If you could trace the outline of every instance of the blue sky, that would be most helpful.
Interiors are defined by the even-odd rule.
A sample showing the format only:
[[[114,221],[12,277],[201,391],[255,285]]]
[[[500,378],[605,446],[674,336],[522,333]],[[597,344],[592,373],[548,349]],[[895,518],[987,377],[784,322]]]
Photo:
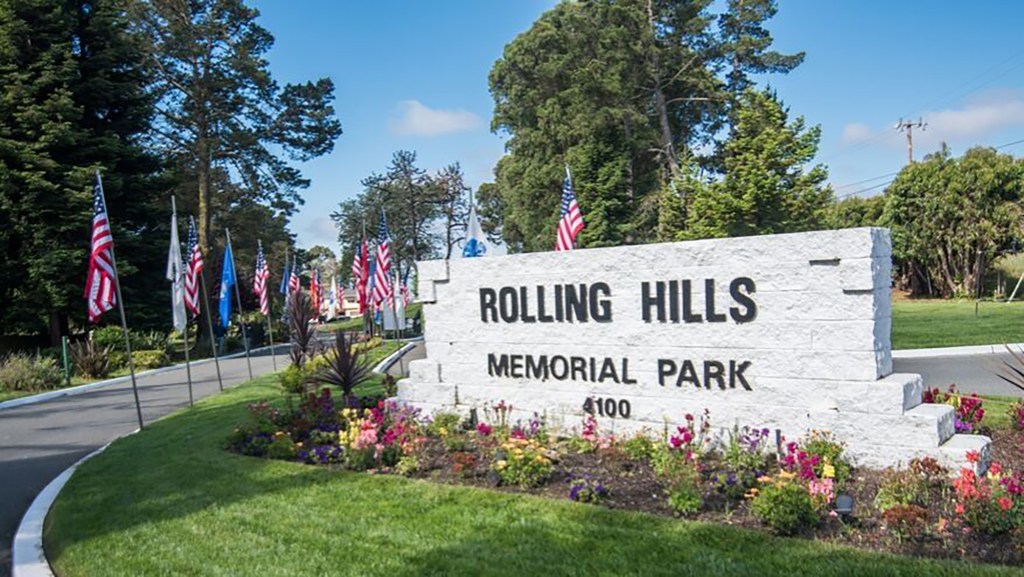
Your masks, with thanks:
[[[360,179],[386,168],[395,149],[416,150],[420,166],[432,171],[459,160],[472,186],[491,179],[491,170],[504,148],[503,138],[489,131],[492,106],[486,76],[505,46],[555,3],[551,0],[479,0],[362,2],[329,0],[260,0],[253,3],[262,12],[261,23],[277,41],[269,56],[272,71],[280,83],[330,76],[336,84],[336,107],[345,131],[331,154],[302,166],[313,185],[304,195],[306,203],[291,224],[301,247],[323,244],[337,250],[336,233],[328,216],[339,202],[360,193]],[[779,14],[769,23],[779,51],[806,51],[805,64],[787,76],[774,75],[761,80],[774,88],[793,113],[823,127],[818,160],[827,164],[837,196],[877,194],[890,177],[856,183],[898,171],[906,162],[906,140],[893,126],[901,118],[923,118],[929,127],[914,134],[916,159],[948,142],[956,154],[975,144],[998,145],[1024,139],[1024,1],[860,1],[779,0]],[[1001,149],[1017,155],[1024,154],[1024,143]]]

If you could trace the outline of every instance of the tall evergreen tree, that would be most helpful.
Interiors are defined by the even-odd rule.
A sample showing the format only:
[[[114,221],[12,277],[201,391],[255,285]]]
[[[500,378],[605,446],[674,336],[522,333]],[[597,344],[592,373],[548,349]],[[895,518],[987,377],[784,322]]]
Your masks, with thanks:
[[[204,251],[211,247],[211,225],[216,198],[225,192],[218,184],[218,175],[229,183],[238,184],[248,197],[288,216],[302,200],[299,192],[310,184],[288,160],[303,161],[329,153],[342,129],[332,106],[334,86],[329,78],[281,87],[271,77],[265,55],[274,42],[271,34],[257,24],[258,11],[245,5],[242,0],[140,0],[133,14],[150,41],[147,50],[156,75],[155,93],[158,98],[157,132],[160,144],[168,154],[176,156],[184,174],[195,183],[193,204],[198,214],[199,241]]]
[[[4,248],[0,253],[0,297],[6,302],[0,317],[7,331],[49,332],[53,342],[68,331],[68,319],[83,322],[85,309],[82,297],[92,214],[92,188],[95,170],[102,170],[126,305],[136,327],[159,323],[154,290],[159,277],[140,272],[158,268],[162,255],[153,236],[139,233],[164,227],[168,209],[153,205],[160,186],[151,179],[159,165],[140,146],[152,114],[138,38],[127,30],[124,0],[6,0],[0,4],[0,81],[4,87],[0,105],[0,215],[4,220]]]

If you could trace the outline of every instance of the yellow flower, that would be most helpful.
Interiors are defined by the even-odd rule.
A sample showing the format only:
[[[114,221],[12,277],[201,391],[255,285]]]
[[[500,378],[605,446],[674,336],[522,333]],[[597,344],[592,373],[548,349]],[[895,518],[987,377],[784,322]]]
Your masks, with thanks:
[[[498,470],[502,470],[507,467],[508,462],[504,460],[500,460],[495,463],[495,468]]]
[[[823,478],[829,479],[835,477],[835,468],[831,463],[826,463],[823,468]]]

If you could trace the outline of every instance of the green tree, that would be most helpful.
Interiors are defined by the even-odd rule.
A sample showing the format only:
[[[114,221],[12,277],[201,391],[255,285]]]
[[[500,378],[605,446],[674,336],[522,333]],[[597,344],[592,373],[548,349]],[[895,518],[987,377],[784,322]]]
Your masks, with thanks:
[[[828,172],[823,165],[807,166],[816,155],[820,134],[820,127],[807,128],[802,116],[790,121],[787,111],[772,92],[748,90],[741,100],[733,133],[723,147],[725,173],[721,179],[694,196],[687,215],[688,229],[684,234],[690,238],[719,237],[804,231],[822,227],[823,211],[832,201],[832,191],[824,184]]]
[[[922,161],[905,166],[887,190],[883,222],[891,228],[894,256],[900,266],[902,284],[914,294],[931,294],[943,296],[974,295],[980,275],[985,273],[999,251],[1020,237],[1021,210],[1020,203],[1024,182],[1024,163],[986,147],[973,147],[960,158],[953,158],[944,145],[939,152],[929,155]]]
[[[825,223],[828,228],[837,229],[876,226],[880,226],[885,206],[886,197],[882,195],[876,195],[871,197],[850,197],[839,200],[827,208],[825,215]]]
[[[472,190],[466,184],[460,165],[456,162],[439,171],[431,180],[433,186],[435,190],[442,229],[441,249],[446,259],[451,258],[453,250],[460,242],[464,241],[468,223],[469,209],[468,193]]]
[[[805,56],[804,52],[787,55],[770,49],[774,40],[764,24],[778,12],[775,0],[728,0],[726,12],[719,16],[720,42],[720,49],[726,62],[727,70],[726,90],[737,104],[745,92],[752,87],[751,74],[788,73],[801,64]]]
[[[5,304],[0,316],[6,332],[48,333],[55,344],[69,329],[69,320],[84,325],[86,308],[82,298],[92,215],[92,188],[97,168],[102,171],[126,308],[134,327],[153,326],[161,322],[166,301],[162,276],[143,271],[162,270],[161,261],[165,259],[168,206],[154,202],[162,185],[152,178],[159,165],[141,146],[152,112],[138,38],[127,30],[123,0],[8,0],[0,3],[0,80],[4,83],[0,108],[0,218],[3,222],[4,249],[0,249],[0,296]]]
[[[272,35],[257,24],[258,11],[245,5],[242,0],[142,0],[135,5],[134,18],[148,39],[148,62],[155,72],[154,93],[158,99],[158,114],[155,129],[160,146],[177,160],[184,179],[194,181],[192,204],[198,215],[199,242],[204,251],[210,250],[215,199],[226,192],[225,184],[239,183],[231,192],[241,192],[287,216],[302,202],[300,191],[310,184],[289,161],[305,161],[330,152],[341,130],[332,105],[334,85],[329,78],[281,87],[271,76],[265,56],[274,43]]]

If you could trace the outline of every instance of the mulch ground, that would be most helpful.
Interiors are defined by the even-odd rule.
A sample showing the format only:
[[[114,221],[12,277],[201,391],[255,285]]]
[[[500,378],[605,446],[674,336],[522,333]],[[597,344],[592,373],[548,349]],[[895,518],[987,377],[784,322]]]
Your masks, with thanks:
[[[1014,565],[1024,564],[1024,543],[1019,535],[990,536],[974,532],[959,522],[953,510],[952,486],[948,482],[932,489],[925,523],[910,531],[899,532],[888,526],[873,502],[886,471],[858,468],[844,491],[854,498],[854,513],[846,518],[828,517],[819,525],[802,533],[800,537],[833,542],[874,550],[918,556]],[[542,486],[531,489],[501,486],[486,457],[475,452],[449,453],[438,440],[432,440],[422,456],[420,470],[412,476],[445,483],[484,487],[506,492],[527,493],[555,499],[567,499],[572,479],[587,477],[600,481],[609,491],[609,495],[597,505],[619,510],[640,511],[663,516],[674,516],[666,497],[665,488],[648,463],[633,460],[617,449],[599,450],[592,453],[572,453],[564,455],[558,460],[551,478]],[[731,501],[718,494],[710,487],[705,494],[703,511],[690,519],[754,529],[769,532],[752,514],[747,500]],[[992,433],[994,459],[1008,469],[1024,471],[1024,433],[997,431]]]

